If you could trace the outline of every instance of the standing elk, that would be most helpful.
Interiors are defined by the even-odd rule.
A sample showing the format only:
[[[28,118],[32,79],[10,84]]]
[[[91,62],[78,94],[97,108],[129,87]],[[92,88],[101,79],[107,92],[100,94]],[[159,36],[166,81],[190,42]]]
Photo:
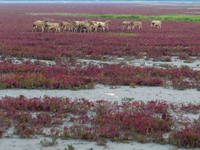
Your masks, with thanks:
[[[151,27],[155,27],[158,26],[156,27],[161,29],[161,25],[164,20],[165,19],[160,19],[162,20],[153,20],[151,23]]]
[[[74,32],[78,32],[78,29],[80,33],[82,29],[80,29],[80,25],[81,26],[86,22],[82,21],[73,21],[74,31]]]
[[[69,30],[73,31],[74,30],[74,26],[72,22],[69,20],[67,22],[63,22],[63,23],[62,27],[65,32],[68,28],[68,31],[71,31]]]
[[[93,23],[93,25],[91,26],[94,30],[94,32],[97,32],[98,31],[98,27],[99,25],[96,21],[92,21]]]
[[[94,30],[94,32],[97,32],[99,27],[100,28],[101,28],[99,24],[101,21],[99,18],[98,21],[92,21],[93,24],[92,27]]]
[[[87,20],[84,22],[85,23],[81,25],[80,28],[83,29],[84,32],[88,31],[86,32],[91,32],[92,30],[93,25],[94,25],[92,21],[91,20]]]
[[[63,22],[61,21],[58,22],[60,23],[52,23],[48,24],[48,33],[51,29],[51,32],[54,28],[56,33],[58,31],[61,32],[61,29],[63,25]]]
[[[131,26],[133,25],[133,21],[123,21],[122,24],[122,31],[126,28],[128,29],[126,30],[131,30]]]
[[[94,25],[92,21],[88,20],[84,20],[86,21],[75,21],[73,22],[74,28],[74,32],[77,32],[79,29],[79,32],[83,32],[81,31],[87,32],[85,31],[91,32],[93,25]]]
[[[134,21],[133,24],[132,29],[133,29],[137,26],[138,26],[140,30],[140,28],[143,29],[142,27],[143,21]]]
[[[111,21],[109,20],[104,21],[106,22],[97,22],[98,26],[98,27],[102,28],[102,31],[105,32],[106,27],[109,32],[109,26],[111,23]]]
[[[42,28],[42,32],[44,32],[45,27],[47,27],[49,23],[51,23],[55,20],[53,19],[48,19],[48,18],[43,21],[39,20],[34,22],[33,25],[32,33],[33,32],[35,31],[36,32],[39,26],[40,27]]]

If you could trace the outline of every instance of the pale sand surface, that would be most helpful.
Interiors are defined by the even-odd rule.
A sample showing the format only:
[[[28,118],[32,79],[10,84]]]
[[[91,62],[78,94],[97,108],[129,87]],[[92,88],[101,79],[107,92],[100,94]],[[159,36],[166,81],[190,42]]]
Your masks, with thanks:
[[[54,146],[44,147],[42,147],[39,142],[45,138],[33,139],[13,139],[15,138],[9,139],[5,139],[5,138],[0,140],[0,149],[3,150],[65,150],[65,148],[67,148],[68,143],[69,145],[72,144],[75,148],[75,150],[88,150],[92,148],[94,148],[91,150],[176,150],[176,147],[169,145],[162,145],[151,143],[146,144],[142,144],[134,142],[128,143],[124,143],[108,142],[106,147],[104,146],[98,146],[97,147],[96,142],[90,142],[78,140],[58,140],[58,144]]]
[[[156,87],[142,87],[136,86],[136,88],[132,88],[129,86],[105,86],[99,84],[95,86],[95,89],[83,90],[76,90],[78,91],[70,90],[36,90],[16,89],[12,89],[0,90],[0,97],[8,96],[15,97],[20,95],[24,95],[24,96],[29,98],[36,97],[42,97],[45,95],[52,97],[67,97],[71,99],[80,98],[84,98],[90,100],[88,101],[105,100],[112,101],[116,101],[120,102],[123,98],[127,97],[128,98],[134,98],[134,100],[141,100],[145,101],[156,100],[165,100],[169,102],[198,102],[200,99],[200,92],[195,89],[179,90],[175,90],[170,88]]]

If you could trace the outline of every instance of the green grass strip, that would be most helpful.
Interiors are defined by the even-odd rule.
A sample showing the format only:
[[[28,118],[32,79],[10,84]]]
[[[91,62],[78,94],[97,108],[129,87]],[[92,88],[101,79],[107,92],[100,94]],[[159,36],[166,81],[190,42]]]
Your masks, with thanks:
[[[170,20],[183,21],[200,22],[200,16],[196,15],[176,15],[178,14],[166,15],[150,16],[134,15],[123,15],[123,14],[121,15],[107,14],[100,15],[96,14],[84,14],[68,13],[25,13],[28,15],[56,15],[70,17],[68,16],[75,17],[83,17],[100,18],[119,18],[136,19],[155,19],[159,20],[161,19]]]
[[[158,19],[158,20],[162,19],[169,20],[184,21],[199,22],[200,22],[200,16],[194,15],[195,16],[191,15],[175,15],[177,14],[170,15],[166,15],[150,16],[134,15],[114,15],[110,14],[96,15],[84,15],[86,14],[82,15],[81,14],[77,16],[82,17],[88,17],[103,18],[122,18],[137,19]]]

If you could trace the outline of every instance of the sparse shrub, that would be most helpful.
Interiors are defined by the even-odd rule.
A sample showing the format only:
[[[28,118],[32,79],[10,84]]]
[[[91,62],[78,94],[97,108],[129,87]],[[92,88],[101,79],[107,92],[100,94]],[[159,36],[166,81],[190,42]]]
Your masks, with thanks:
[[[134,100],[134,98],[130,98],[124,97],[126,98],[122,98],[122,101],[130,101]]]
[[[187,60],[189,59],[189,56],[185,53],[181,53],[178,55],[180,59]]]
[[[162,59],[162,61],[167,62],[171,62],[172,61],[170,57],[166,57]]]
[[[46,139],[45,139],[41,141],[40,142],[41,145],[44,146],[53,146],[59,143],[57,141],[58,137],[57,136],[53,136],[52,139],[52,141],[51,142]]]
[[[68,149],[65,150],[75,150],[75,147],[70,144],[67,145]]]
[[[200,85],[198,86],[197,87],[197,91],[200,91]]]
[[[132,88],[136,88],[136,84],[134,83],[130,83],[130,87]]]
[[[102,146],[106,146],[107,140],[103,138],[101,138],[96,141],[97,145]]]
[[[0,83],[0,89],[5,89],[9,87],[9,84],[5,83]]]
[[[19,124],[15,125],[15,129],[14,134],[21,136],[19,137],[22,138],[30,138],[34,135],[36,134],[36,128],[32,126],[33,127],[28,127],[25,122],[21,123],[17,123]]]
[[[170,134],[169,140],[171,144],[176,145],[179,147],[192,148],[199,148],[200,146],[200,138],[199,125],[199,121],[198,123],[194,123],[188,126],[186,124],[185,129],[182,129],[178,131],[174,131],[171,133]]]
[[[177,79],[179,80],[173,80],[172,87],[175,89],[180,90],[184,90],[190,88],[191,88],[191,86],[189,82],[181,80],[182,79]]]
[[[2,130],[0,130],[0,137],[1,139],[4,133],[4,131]]]
[[[191,63],[193,62],[189,60],[185,60],[184,63]]]

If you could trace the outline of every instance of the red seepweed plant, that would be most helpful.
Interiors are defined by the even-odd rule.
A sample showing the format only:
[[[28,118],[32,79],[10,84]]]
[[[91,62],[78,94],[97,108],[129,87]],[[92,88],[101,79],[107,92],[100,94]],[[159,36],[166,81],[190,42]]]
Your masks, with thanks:
[[[195,120],[192,124],[191,120],[187,120],[183,118],[176,119],[176,116],[186,110],[183,108],[185,108],[195,104],[184,105],[172,103],[168,103],[165,101],[150,101],[146,103],[142,101],[126,102],[119,103],[100,100],[95,102],[91,102],[85,99],[79,99],[71,100],[67,98],[49,97],[47,96],[42,99],[40,98],[27,98],[22,95],[19,97],[5,97],[0,100],[1,118],[5,120],[1,124],[1,136],[3,136],[10,127],[14,126],[13,134],[19,135],[22,138],[32,138],[38,135],[50,136],[55,136],[53,132],[47,132],[47,129],[55,129],[60,133],[56,136],[65,139],[73,138],[92,141],[96,141],[98,145],[105,145],[107,140],[122,142],[132,140],[140,142],[155,142],[163,144],[165,143],[174,144],[180,147],[199,147],[199,119]],[[164,137],[164,134],[169,134],[169,138]],[[199,112],[199,107],[195,107]]]

